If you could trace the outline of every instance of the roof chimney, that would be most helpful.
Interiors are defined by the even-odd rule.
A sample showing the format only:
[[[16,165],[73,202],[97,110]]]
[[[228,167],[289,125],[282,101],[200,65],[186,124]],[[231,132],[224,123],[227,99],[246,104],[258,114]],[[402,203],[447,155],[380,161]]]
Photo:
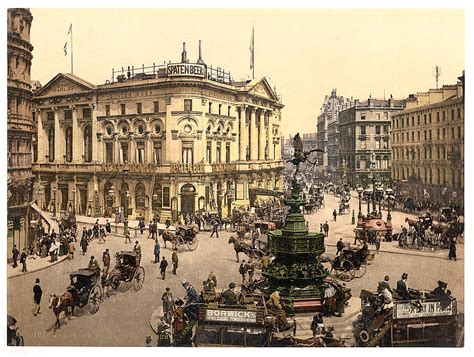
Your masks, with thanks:
[[[201,42],[201,40],[199,40],[199,57],[197,61],[198,64],[204,64],[204,61],[202,59]]]
[[[187,53],[185,47],[185,42],[183,42],[183,47],[182,56],[181,63],[186,63],[188,62],[187,57]]]

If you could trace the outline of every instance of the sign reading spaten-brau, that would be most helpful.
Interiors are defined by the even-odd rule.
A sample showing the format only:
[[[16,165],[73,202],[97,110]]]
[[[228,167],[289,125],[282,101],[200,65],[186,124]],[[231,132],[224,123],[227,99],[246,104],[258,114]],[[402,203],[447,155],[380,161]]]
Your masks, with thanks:
[[[167,76],[190,76],[205,77],[206,70],[204,65],[184,63],[177,64],[167,64]]]
[[[444,304],[440,301],[421,301],[417,304],[409,303],[399,303],[395,304],[395,308],[393,314],[394,319],[402,319],[413,318],[428,317],[447,316],[451,316],[456,314],[456,302],[454,300]]]
[[[257,323],[257,311],[237,310],[211,309],[206,309],[205,320],[208,321],[231,322],[248,323]]]

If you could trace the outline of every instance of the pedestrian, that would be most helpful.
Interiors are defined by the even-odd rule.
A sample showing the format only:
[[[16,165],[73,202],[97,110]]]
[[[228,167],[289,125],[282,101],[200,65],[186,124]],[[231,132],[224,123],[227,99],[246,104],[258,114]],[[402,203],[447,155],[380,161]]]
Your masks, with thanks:
[[[94,256],[91,256],[88,264],[88,268],[86,269],[97,271],[101,272],[100,271],[100,267],[97,261]]]
[[[326,221],[323,226],[323,230],[324,230],[325,237],[328,237],[329,227],[328,222]]]
[[[451,238],[449,248],[449,260],[455,259],[453,260],[455,261],[457,260],[456,253],[456,242],[455,238]]]
[[[216,234],[216,238],[219,238],[218,231],[218,229],[219,223],[217,219],[214,219],[212,222],[212,232],[210,237],[213,237],[214,233]]]
[[[376,249],[376,253],[378,254],[380,247],[381,242],[381,238],[379,234],[377,234],[375,235],[374,244]]]
[[[16,245],[15,244],[12,250],[13,268],[15,268],[19,265],[17,263],[18,257],[20,254],[19,250],[18,250]]]
[[[246,276],[247,270],[247,263],[246,265],[245,260],[242,260],[242,262],[240,266],[239,267],[239,273],[242,277],[242,284],[245,283]]]
[[[211,281],[213,282],[214,287],[217,287],[217,278],[215,274],[214,274],[212,270],[209,275],[207,280],[208,282]]]
[[[70,260],[74,259],[74,253],[76,249],[74,244],[72,242],[69,244],[68,255],[68,259]]]
[[[109,234],[111,233],[111,225],[108,219],[107,218],[105,227],[107,234]]]
[[[125,241],[126,245],[128,243],[132,243],[130,235],[130,231],[127,227],[127,230],[124,229]]]
[[[103,275],[107,275],[110,267],[110,262],[111,258],[110,257],[109,250],[108,248],[103,252],[102,261],[104,266],[103,271]]]
[[[169,324],[172,322],[172,318],[174,310],[174,303],[173,296],[169,287],[166,287],[165,291],[162,296],[163,308],[163,315],[167,323]]]
[[[173,251],[171,260],[172,260],[173,269],[172,271],[175,276],[176,274],[176,269],[177,271],[179,261],[177,253],[174,251]]]
[[[22,265],[22,272],[27,272],[26,260],[27,258],[26,249],[24,248],[20,256],[20,262]]]
[[[38,278],[36,278],[34,287],[33,288],[35,310],[34,311],[34,316],[36,316],[41,313],[40,309],[40,305],[42,296],[42,290],[40,284],[40,279]]]
[[[408,275],[407,273],[403,273],[401,279],[397,283],[396,291],[399,297],[403,300],[410,300],[410,293],[408,287],[407,281]]]
[[[140,219],[138,224],[141,236],[142,235],[143,235],[144,230],[145,228],[145,224],[143,219]]]
[[[104,227],[101,227],[100,230],[99,238],[99,242],[97,243],[105,243],[106,232],[105,231]]]
[[[333,212],[334,221],[336,221],[337,213],[336,209],[334,209]]]
[[[83,253],[83,255],[85,255],[87,251],[88,243],[87,239],[83,236],[80,243]]]
[[[133,251],[136,255],[137,259],[137,266],[141,265],[140,264],[141,258],[141,247],[138,240],[135,243],[133,250]]]
[[[343,250],[345,246],[343,241],[341,237],[340,240],[337,242],[336,247],[337,248],[336,255],[337,255]]]
[[[93,227],[93,238],[99,238],[99,220],[97,219]]]
[[[154,264],[159,263],[160,257],[160,245],[158,239],[155,239],[154,252],[155,259],[154,260]]]
[[[168,264],[168,263],[165,257],[162,257],[162,260],[160,264],[160,273],[163,281],[164,280],[165,280],[166,271]]]
[[[247,271],[249,279],[248,281],[251,282],[253,281],[253,276],[255,272],[255,263],[249,261],[249,264],[247,266]]]

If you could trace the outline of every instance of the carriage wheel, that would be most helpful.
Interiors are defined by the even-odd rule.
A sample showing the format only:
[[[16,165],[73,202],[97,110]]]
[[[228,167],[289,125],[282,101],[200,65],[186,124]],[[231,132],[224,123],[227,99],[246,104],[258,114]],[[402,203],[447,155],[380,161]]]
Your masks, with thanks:
[[[186,245],[189,250],[193,251],[197,249],[198,245],[198,240],[196,236],[195,236],[192,241],[187,242],[187,244]]]
[[[354,278],[360,278],[364,276],[366,272],[366,266],[365,264],[361,264],[357,269],[355,266],[353,270],[351,270],[351,273]]]
[[[120,273],[117,271],[112,271],[110,278],[110,285],[113,290],[116,290],[119,286],[121,281],[120,280]]]
[[[140,266],[135,271],[132,281],[133,286],[135,290],[135,291],[139,291],[142,287],[145,279],[145,273],[144,268]]]
[[[94,285],[94,286],[89,293],[88,300],[88,305],[89,311],[91,314],[95,314],[99,309],[100,304],[102,299],[102,288],[98,285]]]
[[[359,337],[360,341],[364,343],[365,344],[370,341],[370,336],[368,332],[366,330],[362,330],[361,332],[360,330]]]
[[[185,243],[183,237],[179,235],[177,235],[176,238],[176,249],[178,246],[179,245],[183,246]]]
[[[351,272],[354,268],[353,264],[349,261],[347,260],[343,260],[340,265],[340,269],[336,270],[337,276],[340,279],[347,282],[352,280],[353,276]]]

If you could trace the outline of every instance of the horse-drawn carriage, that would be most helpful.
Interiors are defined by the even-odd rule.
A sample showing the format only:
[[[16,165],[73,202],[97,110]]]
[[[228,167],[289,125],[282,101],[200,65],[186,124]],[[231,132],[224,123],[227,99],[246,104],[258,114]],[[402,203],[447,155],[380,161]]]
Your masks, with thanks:
[[[133,252],[129,251],[122,251],[115,254],[116,264],[115,266],[105,279],[105,285],[110,287],[114,290],[118,288],[121,282],[131,282],[136,292],[142,288],[145,278],[145,270],[140,264],[140,256]]]
[[[103,291],[100,279],[100,270],[80,269],[79,270],[70,274],[70,280],[71,284],[67,287],[67,292],[71,294],[74,305],[80,307],[88,305],[88,309],[91,314],[95,314],[99,309],[100,304],[102,301]]]
[[[198,242],[197,235],[199,232],[199,228],[196,223],[190,225],[180,225],[176,227],[176,231],[174,232],[168,229],[162,230],[158,230],[159,234],[163,239],[165,247],[166,249],[166,242],[172,243],[172,247],[175,251],[181,247],[185,247],[192,251],[196,250],[198,246]]]
[[[361,248],[347,247],[342,250],[339,255],[334,258],[331,262],[331,269],[330,273],[334,270],[336,277],[344,281],[350,281],[354,278],[359,278],[365,275],[366,271],[366,266],[368,262],[374,259],[374,253],[371,253],[365,246]]]

